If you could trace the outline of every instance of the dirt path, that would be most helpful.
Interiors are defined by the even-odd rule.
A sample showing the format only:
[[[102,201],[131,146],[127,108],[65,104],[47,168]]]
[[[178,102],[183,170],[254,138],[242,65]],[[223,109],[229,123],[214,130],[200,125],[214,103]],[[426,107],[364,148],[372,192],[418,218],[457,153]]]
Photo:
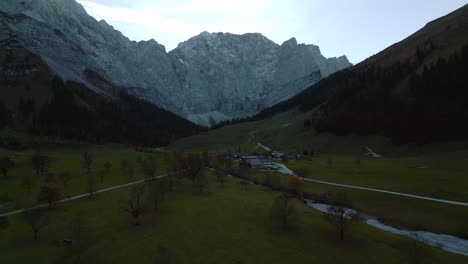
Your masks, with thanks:
[[[140,180],[133,182],[129,183],[115,186],[99,190],[94,192],[94,194],[102,193],[114,190],[131,186],[145,182],[145,180]],[[28,208],[25,208],[18,210],[6,213],[0,214],[0,217],[4,217],[19,214],[29,209],[35,209],[44,208],[48,206],[48,204],[43,204]],[[90,193],[86,193],[84,194],[78,195],[66,198],[59,201],[57,202],[59,203],[63,203],[79,199],[86,197],[89,197]],[[167,175],[169,174],[164,174],[155,177],[152,179],[157,179],[161,178],[169,176]]]

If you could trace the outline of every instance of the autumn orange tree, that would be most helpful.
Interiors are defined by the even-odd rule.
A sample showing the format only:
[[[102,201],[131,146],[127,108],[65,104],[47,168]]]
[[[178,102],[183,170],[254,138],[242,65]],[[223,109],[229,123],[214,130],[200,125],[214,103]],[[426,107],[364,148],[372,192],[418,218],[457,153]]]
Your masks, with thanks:
[[[62,192],[60,186],[55,182],[50,181],[52,182],[47,182],[42,186],[38,196],[38,201],[41,202],[47,202],[49,206],[49,208],[52,208],[55,204],[57,202],[62,198]]]
[[[296,176],[290,176],[289,179],[288,190],[292,193],[298,198],[302,198],[304,187],[304,181],[300,178]]]

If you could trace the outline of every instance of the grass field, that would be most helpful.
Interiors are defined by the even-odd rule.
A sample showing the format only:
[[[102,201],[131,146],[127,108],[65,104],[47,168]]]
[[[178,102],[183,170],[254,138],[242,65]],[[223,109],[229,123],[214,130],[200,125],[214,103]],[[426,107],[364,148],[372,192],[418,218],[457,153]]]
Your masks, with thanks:
[[[264,120],[228,126],[178,141],[168,148],[173,150],[186,149],[197,151],[234,151],[238,149],[252,153],[257,152],[261,153],[260,149],[255,148],[258,141],[272,149],[292,154],[302,154],[304,150],[312,150],[321,154],[310,161],[288,162],[287,166],[294,170],[305,168],[309,178],[339,183],[401,192],[464,202],[468,202],[468,142],[455,142],[420,146],[412,145],[394,145],[388,139],[376,136],[370,137],[347,136],[341,137],[324,134],[317,135],[313,129],[304,129],[304,121],[313,119],[313,112],[303,113],[296,111],[288,111]],[[405,227],[428,230],[468,237],[468,229],[466,223],[468,216],[468,210],[464,207],[451,206],[438,203],[348,189],[319,184],[307,183],[307,190],[312,193],[342,192],[351,198],[355,207],[367,213]],[[363,159],[366,146],[383,155],[382,159]]]
[[[134,149],[117,145],[110,145],[100,146],[81,144],[71,145],[45,146],[41,147],[41,152],[50,157],[51,161],[51,165],[48,171],[57,177],[62,172],[67,171],[72,174],[72,180],[65,186],[63,186],[63,194],[67,196],[79,195],[88,192],[87,181],[82,164],[82,155],[84,151],[89,151],[93,153],[95,157],[93,171],[97,173],[96,184],[97,189],[101,189],[133,181],[144,179],[139,167],[136,163],[137,157],[145,157],[146,153],[136,152]],[[23,152],[19,155],[14,152],[0,149],[0,156],[14,156],[15,167],[6,177],[0,176],[0,200],[6,200],[12,202],[8,207],[10,210],[27,207],[36,203],[37,195],[44,181],[44,177],[39,177],[35,175],[32,164],[31,158],[35,150],[30,150]],[[131,180],[121,171],[120,164],[122,160],[127,160],[134,168],[134,176]],[[33,180],[34,186],[30,193],[23,185],[23,180],[26,175],[30,175]],[[161,161],[158,167],[158,174],[165,173],[166,169],[164,164]],[[112,168],[107,172],[103,165],[108,161],[112,164]],[[102,183],[100,178],[103,174]]]
[[[201,194],[187,180],[176,186],[175,192],[167,196],[158,212],[153,212],[149,206],[142,219],[142,225],[138,227],[132,226],[129,215],[118,208],[118,201],[126,198],[129,189],[122,189],[99,195],[95,201],[84,199],[60,205],[51,212],[51,223],[39,233],[39,241],[33,241],[31,232],[18,215],[10,218],[11,227],[0,235],[1,263],[70,263],[74,261],[70,245],[64,245],[61,241],[69,236],[76,215],[81,214],[85,220],[83,231],[88,242],[83,259],[83,263],[153,263],[160,246],[168,248],[173,252],[173,263],[375,263],[411,263],[414,253],[412,249],[413,242],[361,224],[355,224],[345,242],[339,242],[337,230],[333,229],[322,214],[307,207],[297,201],[294,205],[301,215],[296,230],[287,233],[273,232],[270,227],[269,212],[273,199],[278,193],[262,187],[251,185],[246,191],[233,179],[229,178],[228,183],[223,187],[211,180],[208,192]],[[447,253],[431,247],[422,246],[419,253],[436,263],[465,263],[468,258]]]

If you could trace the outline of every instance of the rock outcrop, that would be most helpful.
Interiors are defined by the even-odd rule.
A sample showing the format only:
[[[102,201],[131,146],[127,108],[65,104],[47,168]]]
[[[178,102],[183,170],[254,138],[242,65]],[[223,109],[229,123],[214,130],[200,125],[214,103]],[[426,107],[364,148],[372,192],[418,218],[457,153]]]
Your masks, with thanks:
[[[30,51],[41,56],[55,73],[65,80],[76,80],[99,92],[105,92],[88,80],[86,73],[91,71],[120,88],[202,125],[208,125],[229,119],[246,117],[257,113],[263,109],[297,94],[322,78],[351,65],[345,57],[326,59],[317,46],[298,44],[295,38],[278,45],[260,34],[237,35],[225,33],[210,33],[204,32],[182,43],[175,49],[168,53],[163,46],[153,40],[137,42],[131,41],[104,21],[97,21],[86,13],[85,9],[74,0],[1,0],[0,5],[0,43],[5,46],[12,38]]]

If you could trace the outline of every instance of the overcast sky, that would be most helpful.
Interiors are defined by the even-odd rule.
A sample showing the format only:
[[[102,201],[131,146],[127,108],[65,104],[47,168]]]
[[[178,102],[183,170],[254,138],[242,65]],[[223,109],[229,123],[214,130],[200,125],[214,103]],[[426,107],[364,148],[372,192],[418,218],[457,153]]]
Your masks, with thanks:
[[[428,22],[446,14],[468,3],[468,0],[236,0],[105,0],[78,0],[92,16],[99,20],[104,19],[132,40],[146,40],[154,38],[159,43],[165,45],[168,51],[174,49],[178,44],[203,31],[214,32],[228,32],[240,34],[251,32],[261,33],[279,44],[295,36],[300,43],[314,44],[319,45],[324,55],[328,57],[347,55],[351,62],[357,63],[415,32]]]

